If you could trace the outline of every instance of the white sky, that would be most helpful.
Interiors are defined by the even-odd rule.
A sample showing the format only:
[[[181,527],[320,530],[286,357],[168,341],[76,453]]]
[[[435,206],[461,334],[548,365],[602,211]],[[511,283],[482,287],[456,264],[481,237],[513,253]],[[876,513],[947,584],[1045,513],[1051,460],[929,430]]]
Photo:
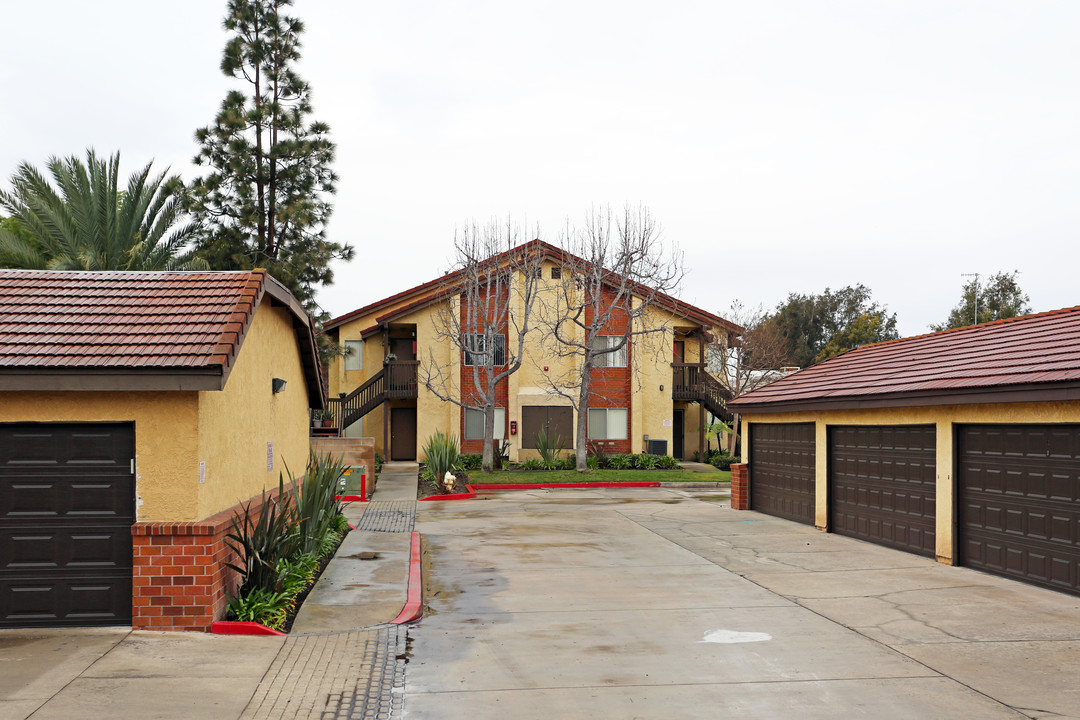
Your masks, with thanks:
[[[539,3],[298,0],[294,10],[307,24],[301,74],[313,87],[314,118],[331,124],[340,179],[330,235],[357,247],[357,260],[337,268],[337,283],[320,294],[320,302],[335,316],[434,277],[446,269],[454,230],[467,221],[512,215],[554,242],[560,228],[595,206],[645,203],[662,224],[665,238],[683,248],[689,273],[681,297],[723,316],[733,299],[772,308],[791,292],[813,293],[862,282],[897,315],[902,336],[924,332],[958,301],[963,273],[1017,269],[1035,311],[1080,305],[1076,279],[1080,208],[1080,2],[915,0],[553,1]],[[239,85],[219,74],[225,0],[146,1],[126,0],[11,2],[4,9],[5,38],[0,47],[0,188],[23,159],[39,166],[51,155],[122,150],[124,176],[151,159],[192,179],[195,129],[210,123],[226,91]]]

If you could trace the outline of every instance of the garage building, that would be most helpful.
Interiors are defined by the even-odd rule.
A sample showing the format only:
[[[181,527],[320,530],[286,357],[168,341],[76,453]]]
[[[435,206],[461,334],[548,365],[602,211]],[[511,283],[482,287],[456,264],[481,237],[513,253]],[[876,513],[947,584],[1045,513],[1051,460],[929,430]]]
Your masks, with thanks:
[[[1066,592],[1080,594],[1080,307],[1033,315],[866,346],[798,372],[728,403],[741,417],[747,464],[733,473],[733,505],[815,525],[821,529]]]

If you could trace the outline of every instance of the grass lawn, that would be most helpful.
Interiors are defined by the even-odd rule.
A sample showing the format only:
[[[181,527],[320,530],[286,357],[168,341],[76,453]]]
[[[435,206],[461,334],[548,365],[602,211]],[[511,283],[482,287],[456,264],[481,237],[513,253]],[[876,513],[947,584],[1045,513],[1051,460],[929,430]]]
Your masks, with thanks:
[[[468,484],[529,484],[552,483],[603,482],[729,482],[732,474],[728,471],[701,473],[678,470],[653,471],[604,469],[591,471],[583,474],[573,470],[559,471],[505,471],[486,474],[478,470],[470,471],[468,475]]]

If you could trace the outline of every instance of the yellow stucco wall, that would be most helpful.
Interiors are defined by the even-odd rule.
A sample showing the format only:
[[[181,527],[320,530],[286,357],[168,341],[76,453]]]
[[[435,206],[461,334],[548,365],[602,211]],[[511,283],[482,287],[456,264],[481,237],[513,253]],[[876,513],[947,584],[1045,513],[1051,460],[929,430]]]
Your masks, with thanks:
[[[976,404],[920,407],[746,414],[742,418],[743,438],[749,438],[749,423],[781,423],[812,422],[816,424],[815,490],[816,494],[815,524],[825,530],[828,523],[828,497],[827,428],[832,425],[934,425],[936,429],[936,550],[939,561],[953,562],[955,555],[955,535],[953,521],[954,489],[954,426],[958,424],[990,423],[995,424],[1024,424],[1080,422],[1080,401],[1063,402]]]
[[[271,306],[267,296],[256,312],[224,390],[199,392],[197,460],[186,471],[198,493],[197,519],[211,515],[260,493],[264,489],[277,488],[279,472],[284,472],[286,464],[294,476],[304,471],[309,451],[308,397],[299,350],[288,309]],[[284,391],[275,395],[272,391],[272,380],[275,376],[287,381]],[[205,483],[198,484],[199,462],[206,462]],[[273,443],[273,468],[268,470],[268,443]]]
[[[196,454],[198,431],[198,397],[194,392],[5,392],[0,395],[0,422],[131,422],[135,423],[136,483],[136,517],[138,521],[179,521],[196,520],[198,501],[194,486],[198,477],[191,477],[190,468],[197,465]]]

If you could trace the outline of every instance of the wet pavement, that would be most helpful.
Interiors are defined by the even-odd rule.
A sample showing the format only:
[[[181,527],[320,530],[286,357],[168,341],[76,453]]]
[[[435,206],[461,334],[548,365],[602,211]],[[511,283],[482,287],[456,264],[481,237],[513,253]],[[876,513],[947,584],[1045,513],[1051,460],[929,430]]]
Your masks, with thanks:
[[[422,504],[416,523],[425,540],[425,617],[408,631],[413,655],[405,671],[405,715],[411,718],[511,717],[516,718],[814,718],[860,716],[879,718],[1019,718],[1080,717],[1080,690],[1074,686],[1080,666],[1080,599],[868,544],[755,513],[731,511],[715,491],[666,489],[505,491],[462,503]]]

